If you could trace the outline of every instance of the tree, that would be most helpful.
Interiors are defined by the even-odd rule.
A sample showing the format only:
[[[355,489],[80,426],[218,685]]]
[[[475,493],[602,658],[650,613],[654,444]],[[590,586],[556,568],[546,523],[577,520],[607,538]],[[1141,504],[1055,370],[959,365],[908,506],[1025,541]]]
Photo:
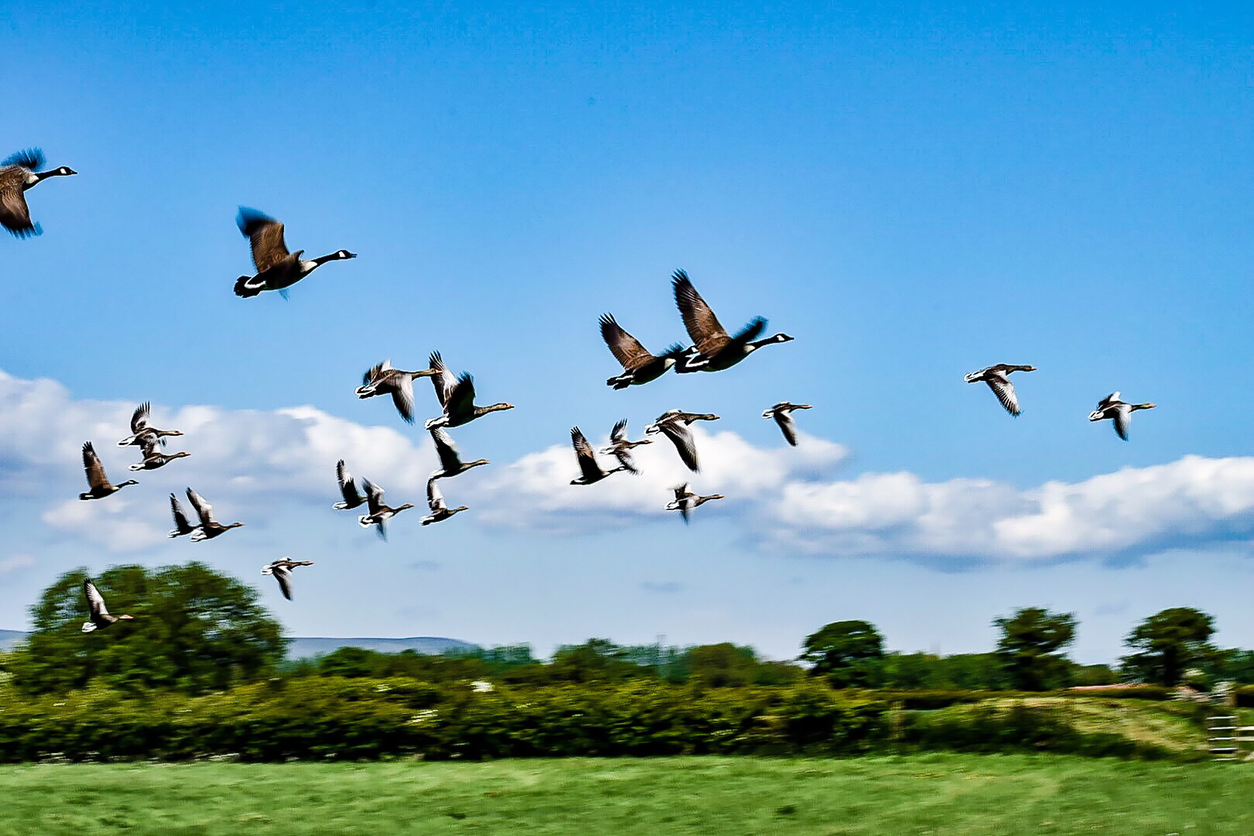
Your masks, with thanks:
[[[65,692],[98,678],[117,688],[176,688],[193,692],[223,688],[267,674],[283,657],[285,643],[279,626],[258,603],[255,589],[195,562],[152,570],[132,564],[109,569],[94,578],[112,613],[134,615],[135,621],[121,621],[98,633],[83,635],[80,628],[89,615],[81,586],[87,574],[84,568],[68,572],[51,585],[31,609],[35,628],[27,641],[12,654],[9,664],[15,686],[28,693]]]
[[[993,623],[1003,631],[996,651],[1015,688],[1030,691],[1046,690],[1066,685],[1071,666],[1070,662],[1055,652],[1074,641],[1076,624],[1074,613],[1052,613],[1042,608],[1030,607],[1017,610],[1012,617],[997,617]]]
[[[690,677],[706,687],[742,687],[754,683],[758,665],[755,652],[749,647],[741,647],[725,642],[719,644],[694,647],[687,652],[690,668]]]
[[[871,687],[879,681],[881,663],[884,656],[883,639],[872,624],[859,620],[850,620],[828,624],[804,640],[804,652],[797,658],[812,664],[811,675],[826,676],[833,687]]]
[[[1211,616],[1193,608],[1181,607],[1166,609],[1144,620],[1124,641],[1134,652],[1122,658],[1122,669],[1125,677],[1171,686],[1179,683],[1186,669],[1209,662],[1218,651],[1207,643],[1214,632],[1214,624]]]

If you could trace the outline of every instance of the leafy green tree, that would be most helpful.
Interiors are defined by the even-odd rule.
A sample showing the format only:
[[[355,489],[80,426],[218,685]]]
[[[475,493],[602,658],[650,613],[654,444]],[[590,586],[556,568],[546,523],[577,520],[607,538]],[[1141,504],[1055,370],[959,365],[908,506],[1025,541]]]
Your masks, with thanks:
[[[656,676],[656,671],[651,667],[632,661],[630,650],[605,639],[594,638],[580,645],[559,647],[547,669],[547,677],[552,681],[581,683],[598,681],[619,682],[627,679]]]
[[[121,621],[100,632],[83,635],[81,625],[89,615],[81,584],[87,571],[80,569],[65,573],[52,584],[32,608],[34,631],[8,662],[15,686],[28,693],[60,692],[81,687],[95,678],[121,689],[172,688],[195,692],[223,688],[267,674],[282,659],[285,643],[279,626],[258,603],[256,590],[195,562],[152,570],[136,565],[115,566],[93,578],[113,614],[133,614],[135,621]]]
[[[1003,631],[996,651],[1004,666],[1014,687],[1021,690],[1032,691],[1048,690],[1066,685],[1072,664],[1064,657],[1057,654],[1058,650],[1074,641],[1076,624],[1074,613],[1052,613],[1042,607],[1019,608],[1011,617],[997,617],[993,623]]]
[[[690,678],[707,687],[743,687],[754,683],[759,665],[754,649],[725,642],[719,644],[699,646],[689,649],[688,654],[690,669]]]
[[[827,624],[817,632],[807,637],[803,645],[804,651],[798,658],[812,664],[811,675],[827,677],[833,687],[872,687],[879,682],[884,654],[882,637],[871,623],[858,619]]]
[[[1144,620],[1124,641],[1134,652],[1122,658],[1122,670],[1125,677],[1170,686],[1178,684],[1189,667],[1205,665],[1213,659],[1217,652],[1208,642],[1215,630],[1212,616],[1192,608],[1180,607],[1166,609]]]

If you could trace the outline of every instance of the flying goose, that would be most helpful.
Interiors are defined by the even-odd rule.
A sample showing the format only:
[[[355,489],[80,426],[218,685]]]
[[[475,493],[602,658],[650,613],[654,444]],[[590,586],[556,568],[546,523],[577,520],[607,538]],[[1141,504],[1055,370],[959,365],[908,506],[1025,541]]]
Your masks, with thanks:
[[[785,401],[776,404],[762,413],[763,418],[774,418],[788,444],[795,447],[797,445],[796,428],[795,422],[791,412],[798,409],[810,409],[812,405],[804,404],[794,404]]]
[[[607,384],[617,390],[626,388],[631,385],[640,385],[655,380],[676,364],[686,350],[678,344],[672,344],[662,355],[653,355],[635,338],[618,324],[613,316],[607,313],[600,316],[600,331],[603,339],[613,355],[623,367],[623,374],[607,379]]]
[[[186,490],[186,494],[191,504],[197,513],[201,524],[191,534],[190,541],[197,542],[214,538],[230,529],[243,526],[243,522],[236,522],[226,525],[221,524],[215,521],[212,516],[212,506],[206,502],[189,486]]]
[[[469,510],[469,506],[460,506],[452,509],[448,508],[442,495],[436,483],[438,477],[433,477],[428,480],[427,487],[427,498],[431,514],[422,518],[421,522],[423,526],[443,521],[462,511]]]
[[[685,271],[677,270],[672,276],[675,299],[686,329],[695,346],[681,358],[676,372],[686,373],[696,371],[719,371],[729,368],[742,360],[755,350],[765,345],[790,341],[795,338],[781,333],[762,339],[755,340],[766,328],[767,320],[758,316],[733,337],[722,327],[711,309],[696,290]]]
[[[1113,419],[1114,429],[1121,439],[1128,440],[1129,429],[1132,412],[1138,410],[1156,408],[1156,403],[1129,404],[1124,402],[1120,399],[1120,392],[1116,391],[1101,400],[1094,411],[1089,414],[1089,421],[1094,422],[1106,419]]]
[[[570,482],[571,485],[588,485],[600,481],[616,471],[629,469],[624,465],[608,470],[603,470],[596,461],[594,450],[577,425],[570,430],[571,438],[581,472],[580,476]]]
[[[181,451],[168,455],[162,453],[159,448],[160,438],[154,435],[145,435],[142,440],[143,442],[141,447],[143,458],[141,462],[129,465],[129,470],[133,471],[148,470],[155,470],[178,458],[190,456],[189,452]]]
[[[144,402],[137,407],[132,416],[130,424],[132,435],[119,441],[118,446],[123,447],[137,445],[142,445],[145,439],[151,437],[160,439],[164,446],[164,438],[171,436],[182,436],[184,432],[177,430],[163,430],[153,427],[149,424],[150,402]]]
[[[430,430],[441,465],[440,469],[431,473],[428,479],[448,478],[459,474],[474,467],[489,464],[489,460],[481,459],[469,462],[462,462],[457,452],[455,444],[447,432],[443,427],[436,427]]]
[[[695,441],[689,426],[694,420],[719,420],[719,415],[687,413],[676,409],[672,409],[660,416],[656,422],[645,427],[646,434],[662,433],[671,440],[685,465],[693,472],[699,472],[699,467]]]
[[[121,620],[134,620],[133,616],[126,614],[115,616],[109,614],[103,597],[91,579],[87,577],[83,584],[84,593],[89,607],[89,621],[83,623],[81,629],[82,633],[88,633],[105,628]]]
[[[340,459],[336,466],[337,479],[343,500],[334,504],[332,507],[337,510],[352,509],[366,503],[366,497],[359,492],[352,476],[346,468],[344,460]]]
[[[966,383],[986,382],[1006,411],[1013,416],[1017,417],[1021,411],[1013,384],[1009,380],[1009,374],[1018,371],[1030,372],[1038,369],[1034,366],[1028,365],[998,364],[963,376]]]
[[[314,565],[314,561],[293,561],[288,556],[274,561],[261,569],[261,575],[272,575],[277,581],[284,597],[288,600],[292,600],[291,589],[292,569],[299,566],[307,566]]]
[[[676,498],[666,506],[665,510],[679,510],[686,524],[690,521],[690,514],[692,510],[709,501],[726,498],[720,494],[701,496],[696,495],[689,490],[689,484],[685,483],[672,489]]]
[[[65,166],[43,172],[34,171],[43,167],[46,161],[43,152],[35,147],[14,154],[0,163],[0,224],[16,237],[24,238],[43,234],[40,224],[32,224],[24,192],[43,180],[55,176],[68,176],[78,173]]]
[[[89,440],[82,445],[82,457],[87,479],[89,490],[79,494],[80,500],[100,499],[110,495],[124,487],[139,484],[135,480],[131,479],[115,485],[109,482],[102,464],[93,447]]]
[[[169,537],[174,538],[192,533],[198,529],[198,526],[193,526],[190,522],[184,510],[178,501],[174,493],[169,493],[172,513],[175,525],[175,529],[169,532]]]
[[[284,224],[254,209],[241,206],[236,221],[241,233],[250,240],[252,256],[257,273],[253,276],[239,276],[234,287],[235,295],[245,298],[255,296],[266,290],[277,290],[286,298],[288,288],[305,277],[322,264],[336,260],[356,258],[355,254],[342,249],[328,255],[310,260],[301,259],[304,249],[289,254],[284,238]]]
[[[424,428],[430,430],[436,427],[455,427],[460,426],[491,412],[512,409],[513,405],[506,403],[498,403],[487,406],[474,406],[475,393],[472,374],[464,373],[459,377],[454,377],[443,361],[439,351],[430,354],[430,368],[434,374],[431,377],[437,396],[444,410],[444,415],[425,421]]]
[[[414,400],[412,383],[415,378],[436,375],[436,369],[424,369],[410,372],[396,369],[391,366],[390,360],[386,360],[364,373],[362,386],[356,388],[355,392],[359,398],[364,399],[378,395],[391,394],[395,406],[403,419],[412,424],[414,420]]]
[[[638,441],[630,441],[627,432],[627,420],[623,419],[615,423],[612,429],[610,439],[612,445],[599,451],[605,455],[614,455],[626,471],[639,475],[638,471],[634,466],[633,456],[630,451],[636,447],[652,443],[652,439],[642,439]]]
[[[415,507],[411,504],[407,503],[395,508],[390,507],[383,503],[384,489],[363,478],[363,483],[366,493],[369,513],[359,516],[359,522],[362,527],[378,526],[376,530],[381,538],[386,540],[386,521],[402,511]]]

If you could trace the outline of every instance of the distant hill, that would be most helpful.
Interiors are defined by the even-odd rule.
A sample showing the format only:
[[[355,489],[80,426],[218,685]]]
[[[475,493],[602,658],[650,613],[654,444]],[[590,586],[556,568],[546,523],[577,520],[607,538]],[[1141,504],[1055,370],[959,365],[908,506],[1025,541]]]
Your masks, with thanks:
[[[349,646],[389,653],[395,653],[410,649],[423,654],[438,655],[451,649],[464,650],[474,649],[476,645],[456,639],[440,637],[380,638],[367,638],[297,637],[290,640],[287,655],[291,660],[328,654],[339,648]],[[0,630],[0,649],[9,650],[28,635],[22,631]]]

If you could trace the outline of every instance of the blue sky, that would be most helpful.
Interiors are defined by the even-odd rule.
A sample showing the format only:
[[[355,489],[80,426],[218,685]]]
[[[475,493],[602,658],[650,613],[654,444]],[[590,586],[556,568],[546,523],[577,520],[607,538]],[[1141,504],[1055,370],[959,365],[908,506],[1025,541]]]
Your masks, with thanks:
[[[121,4],[30,16],[0,9],[7,82],[30,103],[5,119],[5,152],[33,145],[81,173],[28,193],[42,238],[0,241],[0,415],[12,430],[0,454],[0,626],[24,627],[26,606],[57,573],[73,566],[200,559],[247,578],[282,553],[316,560],[290,605],[261,589],[294,635],[449,635],[487,644],[529,640],[541,650],[597,634],[629,642],[738,640],[782,658],[823,622],[868,617],[897,649],[986,650],[993,616],[1036,604],[1079,614],[1078,659],[1111,660],[1135,621],[1165,606],[1195,605],[1217,615],[1225,643],[1254,647],[1246,601],[1252,522],[1248,371],[1254,125],[1253,12],[1005,4],[991,10],[870,6],[634,6],[521,10],[480,4],[423,9],[383,3],[297,12],[221,3],[194,12]],[[362,371],[383,358],[416,369],[433,349],[475,375],[482,400],[518,406],[454,432],[464,454],[494,461],[445,485],[445,496],[473,511],[427,529],[401,516],[386,546],[331,509],[335,458],[389,488],[388,500],[420,502],[431,442],[382,402],[352,396]],[[729,328],[760,314],[797,339],[717,375],[673,376],[621,393],[603,386],[616,366],[597,336],[597,315],[609,310],[651,349],[682,339],[667,276],[682,266]],[[566,432],[573,423],[600,437],[622,416],[635,430],[669,407],[720,413],[696,488],[729,494],[686,528],[649,504],[674,462],[650,447],[644,476],[579,489]],[[81,488],[77,448],[86,437],[110,449],[135,403],[148,398],[159,416],[191,422],[183,447],[193,454],[93,508],[64,508]],[[290,247],[318,255],[347,247],[360,258],[323,267],[290,295],[238,300],[230,286],[251,264],[232,219],[242,203],[284,220]],[[209,544],[164,540],[165,494],[190,484],[245,527]],[[1018,383],[1025,414],[1013,421],[962,374],[999,361],[1038,365]],[[1137,414],[1128,444],[1084,416],[1113,389],[1160,408]],[[788,452],[760,410],[784,398],[816,405],[798,417],[807,438]],[[1050,482],[1071,516],[1051,517],[1041,503]],[[120,475],[131,453],[111,448],[105,465]],[[419,412],[434,415],[429,387],[419,380]]]

